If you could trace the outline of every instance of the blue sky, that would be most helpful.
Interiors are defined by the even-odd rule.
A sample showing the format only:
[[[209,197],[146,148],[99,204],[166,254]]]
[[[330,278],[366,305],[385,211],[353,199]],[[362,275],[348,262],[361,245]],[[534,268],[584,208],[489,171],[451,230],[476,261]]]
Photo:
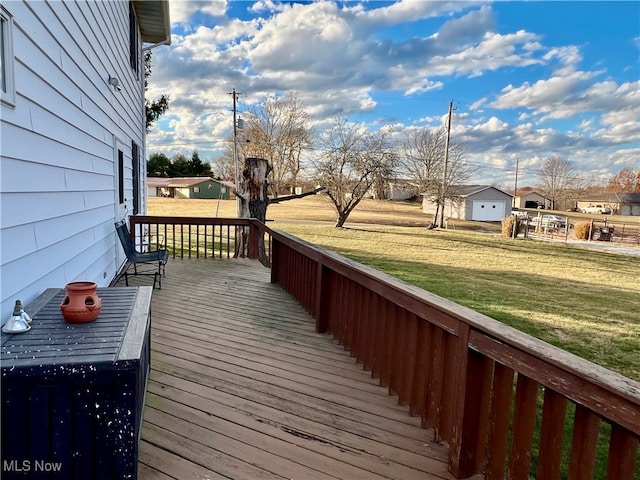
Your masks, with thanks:
[[[267,96],[296,91],[312,116],[315,129],[321,131],[340,115],[373,129],[384,128],[398,136],[407,129],[444,126],[449,102],[453,100],[452,140],[463,145],[467,161],[478,168],[473,183],[497,183],[505,188],[513,188],[516,158],[520,166],[518,186],[535,185],[537,172],[543,160],[553,154],[575,162],[587,181],[605,181],[623,168],[640,169],[640,2],[490,2],[468,1],[430,2],[425,0],[342,2],[211,1],[207,2],[171,0],[172,45],[153,49],[153,69],[148,95],[170,94],[171,109],[148,136],[148,153],[188,154],[196,148],[203,160],[216,160],[232,130],[231,90],[240,91],[239,114]]]

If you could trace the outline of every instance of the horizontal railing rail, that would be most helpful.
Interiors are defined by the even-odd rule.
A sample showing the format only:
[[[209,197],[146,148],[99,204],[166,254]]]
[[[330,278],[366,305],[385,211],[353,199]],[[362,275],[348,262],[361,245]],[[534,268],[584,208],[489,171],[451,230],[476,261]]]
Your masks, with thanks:
[[[484,472],[486,479],[583,479],[638,480],[638,446],[640,435],[640,384],[507,326],[488,317],[334,253],[322,249],[280,231],[273,231],[257,220],[131,216],[131,231],[152,244],[155,236],[163,236],[174,256],[234,258],[239,234],[248,236],[248,258],[258,258],[271,268],[272,281],[281,285],[315,318],[317,332],[331,334],[404,405],[408,405],[410,414],[421,416],[423,428],[431,428],[435,439],[449,443],[449,468],[458,479]]]

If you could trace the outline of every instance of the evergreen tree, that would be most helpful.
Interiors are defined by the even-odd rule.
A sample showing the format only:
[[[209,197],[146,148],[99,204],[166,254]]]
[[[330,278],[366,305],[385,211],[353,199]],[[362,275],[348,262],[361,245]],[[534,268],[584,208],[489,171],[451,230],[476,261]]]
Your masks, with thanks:
[[[191,165],[189,160],[182,154],[177,154],[172,157],[171,162],[169,169],[169,177],[186,177],[191,176]]]
[[[204,163],[201,161],[197,150],[193,150],[192,157],[190,162],[191,176],[211,176],[212,172],[211,171],[211,166],[209,162]]]
[[[171,165],[169,158],[163,153],[154,153],[149,156],[147,164],[147,177],[169,177],[169,172]]]

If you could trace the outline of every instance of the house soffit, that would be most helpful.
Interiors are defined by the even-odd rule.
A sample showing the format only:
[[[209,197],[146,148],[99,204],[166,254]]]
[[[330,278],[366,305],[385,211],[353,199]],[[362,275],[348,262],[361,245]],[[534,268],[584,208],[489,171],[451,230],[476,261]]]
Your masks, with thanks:
[[[170,42],[171,36],[170,28],[169,5],[168,0],[136,0],[133,4],[137,19],[140,27],[142,40],[146,43],[157,43]]]

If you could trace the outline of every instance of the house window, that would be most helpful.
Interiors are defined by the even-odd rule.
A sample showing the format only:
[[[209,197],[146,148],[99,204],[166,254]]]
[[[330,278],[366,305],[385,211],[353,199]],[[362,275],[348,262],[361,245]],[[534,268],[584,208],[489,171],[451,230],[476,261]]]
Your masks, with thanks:
[[[200,191],[200,187],[198,186],[194,187],[193,188],[193,192],[195,193],[199,193]]]
[[[139,213],[140,205],[140,148],[136,143],[132,141],[132,176],[133,198],[133,214],[135,215]]]
[[[125,190],[124,177],[125,173],[124,160],[124,154],[122,150],[118,150],[118,192],[119,204],[124,204],[126,200],[125,197]]]
[[[13,68],[14,63],[12,37],[13,35],[13,18],[4,7],[0,7],[0,40],[1,44],[0,49],[0,64],[1,98],[3,103],[15,105],[15,90]]]
[[[139,30],[133,5],[130,1],[129,6],[129,33],[130,65],[138,78],[140,66],[139,35]]]

